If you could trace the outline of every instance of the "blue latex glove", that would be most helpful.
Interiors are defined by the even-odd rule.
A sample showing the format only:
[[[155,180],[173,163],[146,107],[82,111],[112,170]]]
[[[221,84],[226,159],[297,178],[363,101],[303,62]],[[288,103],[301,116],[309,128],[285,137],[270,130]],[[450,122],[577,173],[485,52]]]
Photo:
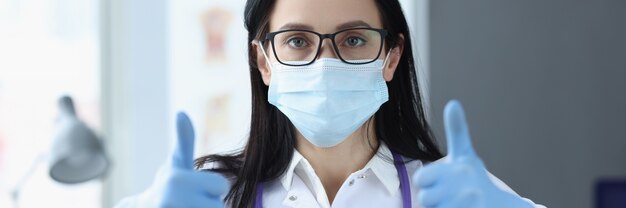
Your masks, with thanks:
[[[211,208],[224,207],[221,195],[225,193],[229,188],[226,179],[217,173],[203,172],[199,172],[193,169],[194,134],[194,130],[191,122],[187,115],[181,112],[177,116],[177,140],[175,149],[170,159],[159,171],[152,185],[144,192],[140,195],[122,202],[118,207],[204,207]]]
[[[521,197],[503,190],[496,186],[489,178],[486,168],[481,160],[476,154],[472,146],[468,128],[466,122],[464,112],[461,105],[458,101],[452,100],[446,106],[444,112],[444,122],[448,146],[448,156],[438,161],[421,168],[413,177],[413,183],[419,189],[418,202],[422,208],[521,208],[532,207],[530,203],[525,201]]]

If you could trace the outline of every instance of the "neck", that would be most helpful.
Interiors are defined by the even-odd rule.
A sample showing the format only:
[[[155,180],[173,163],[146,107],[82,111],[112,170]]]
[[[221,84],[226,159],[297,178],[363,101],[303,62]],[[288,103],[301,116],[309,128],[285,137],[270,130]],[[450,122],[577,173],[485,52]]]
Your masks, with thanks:
[[[363,168],[374,155],[379,145],[375,136],[372,126],[366,123],[359,129],[353,133],[342,142],[335,146],[327,148],[321,148],[314,145],[309,142],[299,133],[297,133],[297,144],[296,148],[311,165],[320,179],[328,197],[331,205],[337,192],[349,175]]]

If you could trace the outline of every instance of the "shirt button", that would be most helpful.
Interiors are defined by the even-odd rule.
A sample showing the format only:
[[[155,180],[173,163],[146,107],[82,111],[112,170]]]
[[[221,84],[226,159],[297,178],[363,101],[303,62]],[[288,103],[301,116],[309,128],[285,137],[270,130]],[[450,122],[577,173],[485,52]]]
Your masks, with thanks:
[[[353,179],[349,182],[349,186],[352,186],[354,183],[354,179]]]
[[[297,200],[297,196],[293,195],[289,197],[290,202],[291,201],[293,201]]]
[[[361,179],[368,177],[364,174],[363,175],[359,175],[358,178]]]

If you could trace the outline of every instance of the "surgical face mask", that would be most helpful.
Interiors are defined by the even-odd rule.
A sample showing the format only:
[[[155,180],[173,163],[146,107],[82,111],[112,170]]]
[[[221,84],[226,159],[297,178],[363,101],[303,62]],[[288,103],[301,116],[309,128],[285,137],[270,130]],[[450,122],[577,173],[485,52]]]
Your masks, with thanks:
[[[271,65],[272,74],[268,94],[268,101],[286,115],[303,136],[310,142],[319,147],[330,147],[335,146],[343,141],[361,126],[378,110],[380,106],[388,100],[388,92],[382,71],[388,58],[388,54],[385,61],[379,60],[367,64],[357,65],[345,63],[338,59],[322,58],[309,65],[303,66],[287,66],[276,62]],[[299,62],[291,62],[295,65]]]

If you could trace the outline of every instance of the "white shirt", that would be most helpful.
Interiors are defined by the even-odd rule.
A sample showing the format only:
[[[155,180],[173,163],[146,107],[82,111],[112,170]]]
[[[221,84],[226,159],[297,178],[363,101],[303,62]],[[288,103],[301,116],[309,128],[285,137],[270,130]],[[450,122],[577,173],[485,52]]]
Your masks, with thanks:
[[[402,198],[400,188],[400,181],[395,167],[393,163],[393,157],[387,146],[381,143],[376,155],[362,169],[352,173],[342,185],[336,195],[332,205],[330,204],[321,181],[310,164],[299,152],[295,151],[287,171],[281,176],[273,181],[266,182],[263,193],[263,207],[325,208],[370,207],[402,207]],[[417,159],[406,164],[407,172],[411,181],[412,175],[422,166],[422,162]],[[492,176],[492,181],[502,189],[515,194],[517,194],[496,177]],[[412,205],[416,208],[418,192],[411,184]],[[534,204],[531,200],[525,199],[536,208],[545,208],[544,206]]]
[[[299,152],[295,151],[287,171],[277,179],[265,183],[263,194],[263,207],[272,208],[284,207],[305,208],[319,208],[376,207],[402,207],[402,198],[400,188],[400,181],[395,167],[392,162],[393,156],[386,145],[381,144],[376,154],[363,168],[351,174],[340,188],[331,206],[321,182],[310,164]],[[405,164],[410,181],[412,176],[422,165],[421,161],[415,160]],[[116,208],[136,207],[137,196],[126,198],[116,205]],[[501,189],[517,195],[513,190],[490,173],[491,180]],[[412,206],[417,208],[417,201],[418,191],[411,184]],[[541,205],[536,205],[532,201],[524,199],[536,208],[546,208]],[[205,163],[201,169],[207,169],[216,164]]]

